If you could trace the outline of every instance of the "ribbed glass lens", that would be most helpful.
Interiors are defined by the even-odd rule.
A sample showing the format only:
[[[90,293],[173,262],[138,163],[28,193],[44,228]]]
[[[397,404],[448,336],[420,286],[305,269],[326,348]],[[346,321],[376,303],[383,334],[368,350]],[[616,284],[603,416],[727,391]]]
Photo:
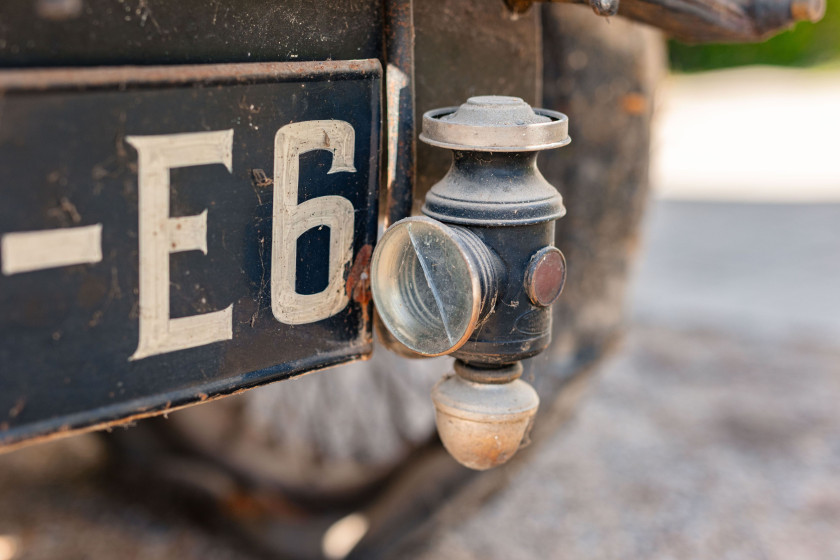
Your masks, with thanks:
[[[446,226],[425,218],[412,218],[392,226],[380,242],[375,253],[372,266],[372,278],[374,299],[380,316],[395,338],[416,352],[429,355],[446,353],[461,345],[469,335],[477,316],[480,298],[478,281],[454,232]]]

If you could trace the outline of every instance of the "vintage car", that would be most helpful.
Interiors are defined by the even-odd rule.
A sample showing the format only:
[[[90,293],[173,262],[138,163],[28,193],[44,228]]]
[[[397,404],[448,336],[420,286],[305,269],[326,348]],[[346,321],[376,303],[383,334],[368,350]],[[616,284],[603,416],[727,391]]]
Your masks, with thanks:
[[[825,7],[820,0],[589,0],[589,7],[515,0],[327,0],[323,1],[5,0],[0,6],[0,440],[3,450],[120,424],[138,424],[107,436],[116,459],[164,484],[156,457],[172,452],[218,470],[236,482],[237,495],[292,503],[315,535],[346,514],[363,510],[370,520],[354,548],[363,557],[392,554],[438,507],[478,479],[490,490],[504,482],[491,471],[478,475],[448,458],[435,435],[436,421],[445,447],[463,464],[481,471],[510,460],[524,441],[537,441],[566,417],[596,363],[621,335],[623,292],[645,203],[654,88],[664,65],[661,32],[692,41],[756,41],[802,20],[817,20]],[[256,519],[222,507],[215,512],[270,549],[305,557],[322,554],[299,539],[291,546],[282,528],[291,526],[267,506]],[[328,371],[174,414],[167,420],[138,421],[329,367]],[[195,482],[220,505],[231,498]]]

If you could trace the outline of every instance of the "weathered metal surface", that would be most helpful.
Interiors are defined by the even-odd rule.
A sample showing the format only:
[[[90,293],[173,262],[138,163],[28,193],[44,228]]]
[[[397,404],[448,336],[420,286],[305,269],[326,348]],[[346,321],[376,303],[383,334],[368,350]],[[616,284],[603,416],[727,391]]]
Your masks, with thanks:
[[[547,0],[553,2],[563,2],[589,5],[599,16],[612,16],[617,14],[661,29],[673,38],[692,43],[717,42],[755,42],[764,40],[789,28],[797,22],[805,21],[816,22],[824,16],[826,0],[596,0]],[[508,7],[515,13],[526,13],[534,2],[546,0],[504,0]]]
[[[0,66],[90,66],[99,65],[215,63],[234,62],[342,60],[380,58],[382,54],[382,28],[383,8],[381,0],[231,0],[120,0],[87,0],[76,2],[80,9],[73,9],[73,0],[65,0],[63,10],[61,0],[4,0],[0,5]]]
[[[413,0],[385,0],[385,47],[386,69],[387,145],[386,190],[386,226],[410,215],[412,207],[415,172],[416,141],[414,113],[414,41]]]
[[[371,350],[370,297],[366,282],[371,247],[376,237],[381,67],[377,60],[362,61],[0,72],[0,280],[0,446],[155,413],[366,356]]]
[[[416,34],[415,65],[416,117],[436,108],[450,106],[472,96],[489,94],[516,96],[535,106],[539,106],[543,58],[538,9],[523,15],[513,14],[502,5],[484,0],[425,0],[414,5],[414,17]],[[414,194],[414,212],[418,213],[426,193],[446,172],[451,162],[451,154],[420,142],[417,147],[417,177]]]

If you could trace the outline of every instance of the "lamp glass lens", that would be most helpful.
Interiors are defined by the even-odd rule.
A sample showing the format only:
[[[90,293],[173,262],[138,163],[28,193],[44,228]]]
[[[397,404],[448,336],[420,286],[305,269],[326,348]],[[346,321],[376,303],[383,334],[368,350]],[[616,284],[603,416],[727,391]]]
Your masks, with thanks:
[[[381,240],[374,258],[372,274],[374,297],[380,317],[395,337],[409,348],[421,354],[435,355],[449,352],[463,344],[477,313],[478,299],[478,284],[464,252],[460,247],[453,231],[444,225],[420,217],[395,224]]]

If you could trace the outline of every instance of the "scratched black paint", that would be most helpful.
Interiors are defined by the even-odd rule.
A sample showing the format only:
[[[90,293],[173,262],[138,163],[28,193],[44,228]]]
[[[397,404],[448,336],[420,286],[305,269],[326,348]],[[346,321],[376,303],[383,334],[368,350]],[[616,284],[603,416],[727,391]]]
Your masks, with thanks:
[[[84,0],[82,12],[59,18],[39,17],[34,0],[1,0],[0,5],[0,67],[184,64],[232,62],[341,60],[377,58],[382,54],[383,5],[381,0],[120,0]]]
[[[322,72],[316,75],[203,85],[199,82],[146,87],[140,82],[128,87],[5,92],[0,123],[0,234],[103,223],[103,262],[0,276],[0,446],[65,429],[72,429],[184,404],[354,359],[371,352],[370,330],[356,301],[329,319],[306,325],[282,325],[272,316],[270,300],[272,212],[272,186],[254,180],[256,168],[273,177],[274,135],[285,123],[340,118],[355,128],[355,173],[328,173],[330,153],[313,151],[300,157],[300,201],[333,193],[349,198],[356,210],[354,252],[376,240],[381,71],[369,70]],[[233,303],[233,339],[129,362],[138,342],[138,246],[137,153],[125,140],[126,135],[168,134],[233,129],[233,174],[219,164],[171,170],[171,216],[196,215],[207,209],[207,256],[196,250],[170,255],[172,318],[220,310]],[[323,275],[328,253],[323,235],[313,233],[300,238],[312,278]]]

